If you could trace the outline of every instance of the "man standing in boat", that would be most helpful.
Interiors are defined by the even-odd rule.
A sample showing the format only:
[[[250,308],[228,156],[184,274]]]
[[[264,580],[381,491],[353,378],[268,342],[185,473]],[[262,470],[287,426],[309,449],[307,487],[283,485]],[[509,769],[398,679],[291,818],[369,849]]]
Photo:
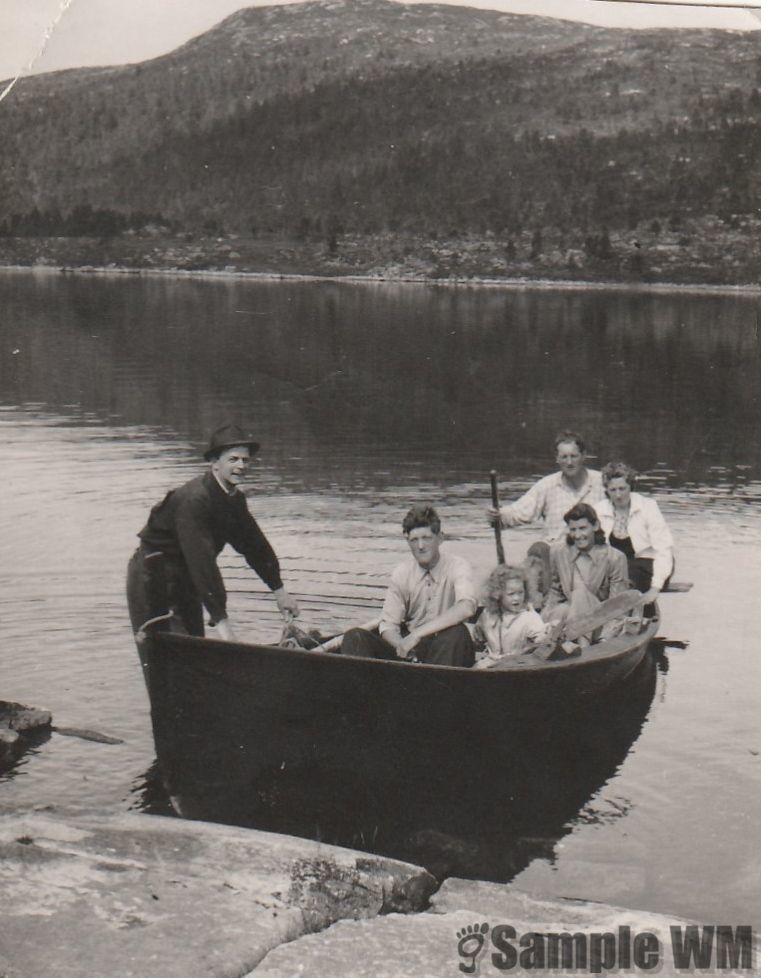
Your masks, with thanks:
[[[539,480],[520,498],[498,509],[492,508],[488,511],[489,524],[495,526],[498,521],[502,528],[532,524],[542,520],[544,528],[543,538],[529,547],[528,556],[541,560],[542,576],[541,590],[546,592],[550,581],[549,553],[551,544],[565,535],[564,514],[575,505],[582,502],[594,505],[605,498],[605,494],[600,471],[586,468],[585,443],[581,435],[567,429],[556,436],[554,445],[558,471]],[[539,585],[529,569],[531,600],[536,604],[539,599],[536,593]]]
[[[273,592],[281,613],[287,618],[298,615],[298,602],[284,589],[277,556],[248,509],[245,497],[239,487],[248,473],[251,458],[260,447],[252,436],[236,425],[229,424],[216,429],[203,458],[210,464],[206,472],[168,493],[163,500],[152,508],[147,523],[138,535],[141,541],[129,564],[127,586],[129,611],[139,650],[146,637],[146,626],[199,636],[204,636],[203,611],[205,607],[215,625],[217,637],[231,642],[236,637],[227,614],[225,586],[217,563],[218,555],[227,543],[244,556],[249,565]]]
[[[412,555],[394,569],[381,614],[378,634],[359,628],[348,630],[340,647],[343,654],[365,657],[408,660],[446,666],[473,666],[474,648],[470,633],[464,622],[476,612],[477,602],[470,565],[464,558],[441,551],[442,536],[439,516],[431,506],[417,506],[408,511],[401,526]]]

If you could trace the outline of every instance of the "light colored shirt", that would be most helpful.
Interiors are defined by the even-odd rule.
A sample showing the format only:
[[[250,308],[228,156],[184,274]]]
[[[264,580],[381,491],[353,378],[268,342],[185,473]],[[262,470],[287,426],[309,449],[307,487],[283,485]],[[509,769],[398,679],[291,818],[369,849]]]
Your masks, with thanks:
[[[601,603],[598,595],[594,590],[594,576],[595,566],[592,556],[588,553],[584,553],[577,550],[572,559],[573,566],[571,592],[569,596],[570,612],[571,617],[581,617],[592,612]]]
[[[446,611],[459,601],[466,600],[472,605],[472,614],[477,609],[477,601],[470,564],[462,557],[441,551],[436,565],[430,570],[423,569],[411,555],[394,569],[381,613],[379,631],[381,635],[390,628],[398,628],[405,624],[410,632]]]
[[[578,490],[571,487],[563,478],[562,473],[556,472],[539,480],[522,496],[514,502],[501,507],[500,512],[503,526],[508,527],[531,524],[542,519],[544,523],[543,539],[550,543],[560,538],[565,534],[566,526],[563,518],[566,512],[578,503],[585,502],[593,506],[605,497],[601,474],[598,470],[587,469],[585,481]]]
[[[535,610],[526,608],[515,614],[508,612],[499,613],[484,610],[479,617],[474,630],[474,639],[486,642],[486,656],[478,660],[475,667],[481,669],[488,668],[504,657],[520,654],[530,645],[539,641],[546,633],[548,626]]]
[[[543,618],[548,621],[561,621],[582,617],[591,612],[603,601],[626,590],[628,586],[627,562],[623,553],[606,544],[594,545],[589,552],[581,552],[573,545],[557,543],[549,550],[552,572],[552,585],[542,612]],[[602,637],[616,634],[621,623],[616,621],[603,626]],[[583,637],[584,643],[595,641],[599,635],[596,631]]]
[[[550,562],[552,573],[552,583],[542,615],[549,621],[548,614],[557,604],[571,601],[575,594],[577,603],[585,593],[595,598],[594,605],[628,588],[628,572],[626,559],[622,553],[606,544],[594,545],[589,552],[582,553],[573,545],[557,542],[550,548]]]
[[[652,587],[660,589],[673,571],[674,563],[674,543],[671,533],[655,500],[632,491],[630,498],[630,505],[627,532],[632,544],[636,557],[640,557],[653,559]],[[605,498],[594,505],[603,531],[608,540],[614,523],[615,515],[613,506],[609,499]]]

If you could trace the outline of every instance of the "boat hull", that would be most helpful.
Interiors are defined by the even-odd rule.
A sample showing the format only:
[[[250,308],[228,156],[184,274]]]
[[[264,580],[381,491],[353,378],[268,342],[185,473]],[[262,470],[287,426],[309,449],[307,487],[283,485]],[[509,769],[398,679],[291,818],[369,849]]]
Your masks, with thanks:
[[[251,825],[251,813],[285,778],[307,780],[329,795],[347,794],[356,808],[377,803],[378,796],[402,785],[433,785],[442,773],[493,764],[495,770],[506,769],[521,751],[531,752],[562,722],[585,716],[581,731],[606,710],[610,695],[639,667],[656,628],[653,623],[639,636],[623,636],[590,648],[579,658],[546,663],[525,655],[506,671],[486,671],[381,661],[273,647],[220,642],[165,633],[153,637],[147,667],[156,749],[165,786],[178,813],[187,817]],[[570,754],[589,748],[569,745]]]

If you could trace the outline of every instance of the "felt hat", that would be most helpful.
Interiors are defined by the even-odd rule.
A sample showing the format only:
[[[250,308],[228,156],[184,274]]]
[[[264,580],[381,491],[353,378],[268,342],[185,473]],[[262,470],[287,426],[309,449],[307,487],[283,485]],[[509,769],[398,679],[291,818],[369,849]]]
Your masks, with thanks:
[[[208,447],[203,456],[206,461],[210,461],[219,455],[223,450],[236,446],[247,446],[252,455],[256,453],[260,446],[258,442],[254,440],[251,434],[235,424],[227,424],[218,428],[211,434]]]

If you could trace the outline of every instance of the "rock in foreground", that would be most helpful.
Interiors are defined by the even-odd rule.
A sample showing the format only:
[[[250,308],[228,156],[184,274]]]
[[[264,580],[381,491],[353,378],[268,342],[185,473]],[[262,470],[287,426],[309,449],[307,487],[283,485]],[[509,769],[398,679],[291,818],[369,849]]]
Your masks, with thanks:
[[[683,936],[692,924],[679,918],[578,900],[538,898],[507,885],[449,878],[432,898],[430,911],[410,916],[392,914],[370,920],[340,921],[326,931],[308,935],[273,950],[248,978],[370,978],[454,978],[458,975],[530,975],[534,978],[615,973],[633,977],[651,974],[671,975],[697,973],[695,968],[676,969],[671,927],[679,928]],[[647,936],[658,956],[655,970],[645,970],[625,958],[625,934]],[[533,935],[579,935],[564,966],[560,942],[558,958],[553,962],[550,938],[542,936],[533,951],[521,960],[521,938]],[[713,964],[699,974],[724,977],[757,972],[734,967],[729,961],[721,968],[714,954]],[[516,953],[513,961],[508,955],[501,926],[512,928],[510,944]],[[584,964],[577,957],[581,948],[588,954]]]
[[[33,737],[49,730],[52,718],[48,711],[26,707],[18,703],[0,700],[0,771],[14,763]]]
[[[62,817],[57,816],[0,817],[0,973],[6,978],[78,978],[110,975],[121,978],[233,978],[253,969],[271,948],[344,918],[360,919],[391,911],[412,912],[423,908],[436,883],[424,870],[408,864],[299,839],[245,829],[145,815]]]

